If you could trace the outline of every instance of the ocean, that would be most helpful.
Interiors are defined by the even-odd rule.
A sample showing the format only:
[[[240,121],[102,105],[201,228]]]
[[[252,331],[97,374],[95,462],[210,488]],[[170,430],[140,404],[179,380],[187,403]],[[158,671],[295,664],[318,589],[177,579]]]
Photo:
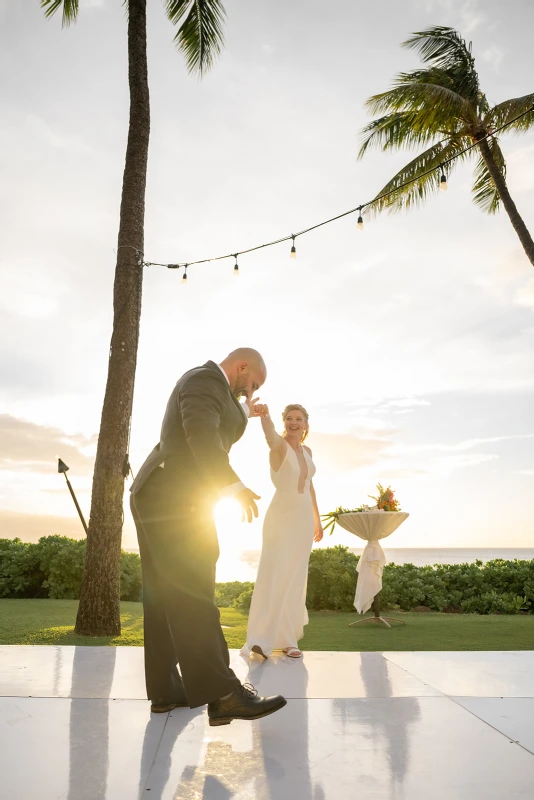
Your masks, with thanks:
[[[515,560],[513,559],[530,560],[534,559],[534,548],[497,548],[493,549],[443,548],[389,548],[382,546],[388,562],[400,565],[410,563],[419,566],[439,564],[449,564],[472,563],[478,560],[485,562],[496,559]],[[230,564],[226,561],[217,566],[217,580],[221,582],[234,580],[245,581],[255,581],[260,555],[260,550],[248,550],[242,552],[240,560]],[[358,555],[362,554],[363,548],[350,548],[351,551]]]
[[[534,560],[534,548],[390,548],[382,546],[388,562],[400,565],[410,563],[417,566],[440,564],[449,564],[472,563],[479,560],[485,563],[494,559],[515,560]],[[240,581],[255,581],[261,552],[260,550],[244,550],[238,555],[231,557],[223,551],[217,566],[217,582]],[[364,548],[348,548],[356,554],[360,556]],[[138,552],[138,548],[127,548],[129,552]]]

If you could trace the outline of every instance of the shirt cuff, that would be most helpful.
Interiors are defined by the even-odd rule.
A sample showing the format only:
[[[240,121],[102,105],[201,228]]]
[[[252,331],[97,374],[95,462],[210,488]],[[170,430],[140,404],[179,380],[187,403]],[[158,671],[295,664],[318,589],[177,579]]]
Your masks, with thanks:
[[[250,409],[247,403],[245,402],[244,401],[241,405],[245,414],[248,419],[250,415]]]
[[[219,494],[221,498],[235,497],[241,491],[246,488],[244,484],[240,481],[229,485],[219,490]]]

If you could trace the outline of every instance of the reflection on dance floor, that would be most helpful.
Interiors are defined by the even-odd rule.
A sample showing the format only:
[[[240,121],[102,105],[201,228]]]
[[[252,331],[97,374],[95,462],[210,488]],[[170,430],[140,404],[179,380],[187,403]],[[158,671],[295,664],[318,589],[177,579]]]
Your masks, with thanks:
[[[531,798],[534,784],[534,738],[531,722],[534,711],[534,653],[390,654],[368,653],[306,653],[302,662],[278,656],[267,661],[244,661],[233,651],[231,659],[241,678],[255,684],[263,694],[276,688],[288,697],[288,705],[278,713],[253,723],[235,721],[231,725],[210,729],[205,709],[177,709],[169,714],[151,715],[136,674],[142,666],[140,648],[48,648],[0,647],[0,748],[2,765],[0,796],[15,800],[128,800],[135,797],[150,800],[336,800],[384,798],[402,800],[424,798],[466,800],[475,796],[490,800]],[[482,675],[477,696],[475,675]],[[458,695],[446,694],[448,686]],[[462,686],[472,693],[462,695]]]

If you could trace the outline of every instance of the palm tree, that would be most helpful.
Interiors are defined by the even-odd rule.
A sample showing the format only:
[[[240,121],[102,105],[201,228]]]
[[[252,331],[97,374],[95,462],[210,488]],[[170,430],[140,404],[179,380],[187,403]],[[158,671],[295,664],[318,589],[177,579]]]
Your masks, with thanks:
[[[146,0],[126,0],[128,15],[128,46],[130,109],[129,128],[123,182],[114,288],[114,313],[107,381],[93,479],[91,506],[84,573],[75,632],[87,635],[120,635],[120,560],[123,513],[124,481],[129,472],[128,443],[137,357],[142,289],[144,233],[145,193],[150,125],[150,109],[147,71]],[[222,28],[225,12],[220,0],[166,0],[166,12],[171,23],[180,26],[174,40],[185,55],[188,69],[202,76],[212,65],[223,44]],[[77,20],[79,7],[78,0],[40,0],[47,18],[62,9],[64,26]]]
[[[393,89],[369,98],[366,104],[372,114],[385,114],[365,127],[362,132],[363,143],[359,153],[360,159],[372,145],[386,150],[427,146],[426,150],[401,169],[376,197],[392,191],[390,195],[376,201],[372,207],[375,211],[407,209],[422,202],[440,187],[443,171],[446,176],[457,161],[477,155],[472,193],[474,203],[485,212],[493,214],[503,205],[530,261],[534,266],[534,242],[510,195],[506,182],[506,164],[497,136],[490,135],[497,129],[509,123],[508,129],[525,133],[534,123],[534,104],[534,93],[507,100],[491,107],[480,86],[471,49],[453,28],[437,26],[414,34],[402,45],[418,52],[426,67],[396,76]],[[476,145],[449,164],[448,160],[470,145]],[[401,185],[411,180],[408,186]]]

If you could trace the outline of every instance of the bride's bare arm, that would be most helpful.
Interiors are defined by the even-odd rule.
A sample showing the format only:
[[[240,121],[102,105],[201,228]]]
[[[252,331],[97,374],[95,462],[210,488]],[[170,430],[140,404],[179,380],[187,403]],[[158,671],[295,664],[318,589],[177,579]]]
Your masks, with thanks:
[[[287,444],[283,437],[276,432],[274,424],[270,417],[268,407],[264,405],[261,417],[261,422],[265,437],[270,450],[270,461],[272,468],[276,471],[279,469],[285,456]]]
[[[284,445],[286,444],[283,438],[276,432],[274,424],[269,414],[268,408],[264,406],[265,411],[261,418],[261,422],[264,434],[268,445],[271,450],[285,449]]]

